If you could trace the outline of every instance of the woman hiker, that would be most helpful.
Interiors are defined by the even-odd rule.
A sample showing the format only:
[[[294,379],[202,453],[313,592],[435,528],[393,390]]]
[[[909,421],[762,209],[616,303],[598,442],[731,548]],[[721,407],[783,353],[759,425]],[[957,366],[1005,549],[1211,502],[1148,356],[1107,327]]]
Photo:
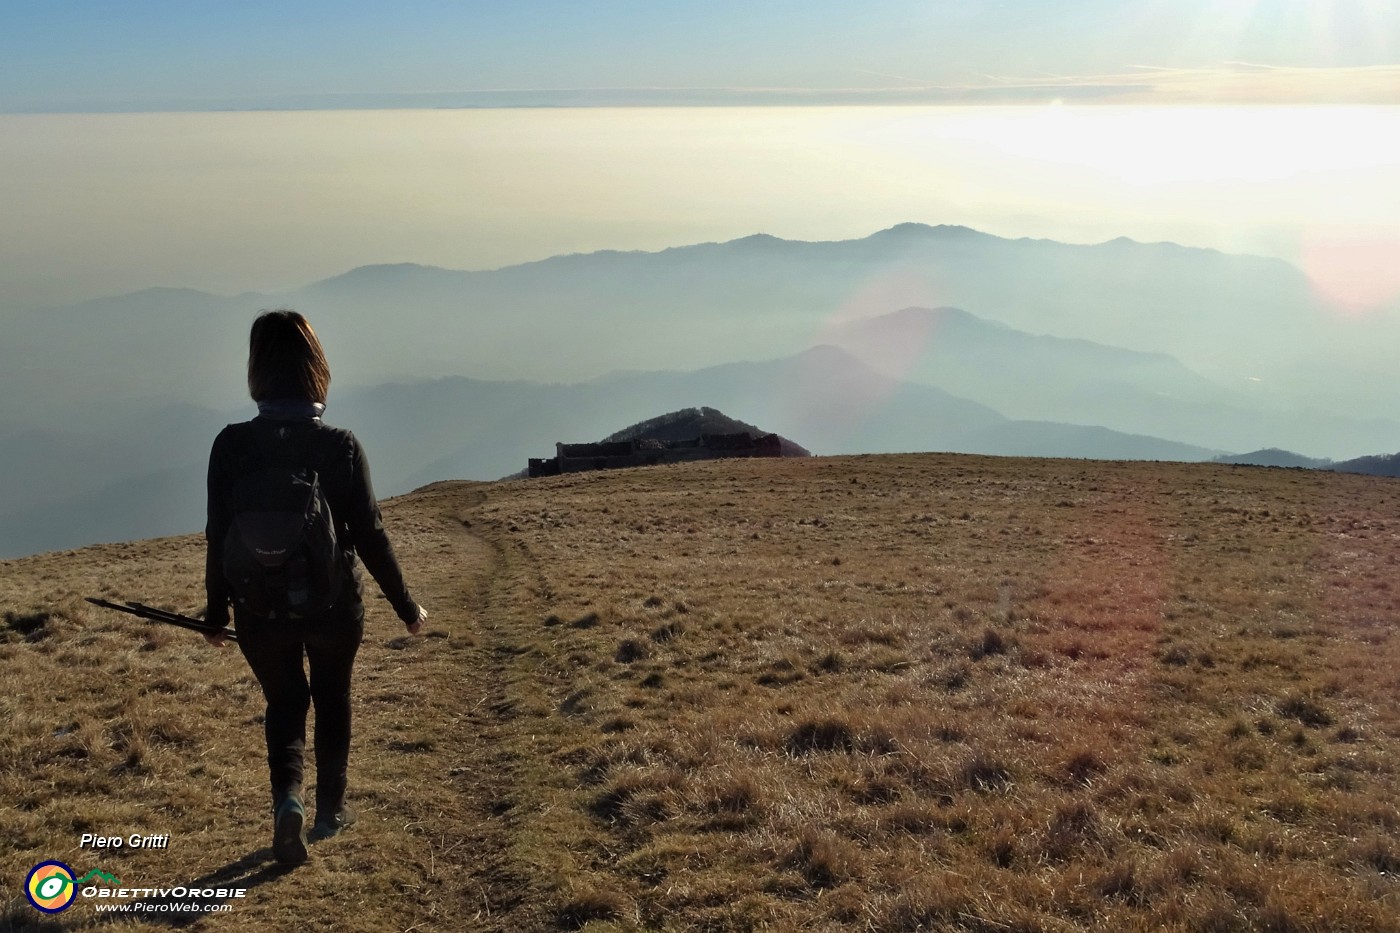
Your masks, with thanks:
[[[345,800],[351,731],[350,674],[363,633],[364,606],[355,558],[357,554],[411,634],[418,635],[428,614],[411,596],[380,518],[364,451],[352,433],[321,421],[330,381],[329,367],[317,336],[303,316],[289,309],[264,312],[251,325],[247,386],[259,412],[254,420],[225,427],[214,441],[209,460],[206,582],[208,623],[224,627],[231,609],[240,648],[262,689],[266,702],[265,730],[274,819],[273,852],[279,864],[293,866],[307,861],[307,816],[302,797],[307,707],[314,704],[316,784],[315,837],[334,835],[357,818]],[[210,644],[223,648],[224,638],[205,635]]]

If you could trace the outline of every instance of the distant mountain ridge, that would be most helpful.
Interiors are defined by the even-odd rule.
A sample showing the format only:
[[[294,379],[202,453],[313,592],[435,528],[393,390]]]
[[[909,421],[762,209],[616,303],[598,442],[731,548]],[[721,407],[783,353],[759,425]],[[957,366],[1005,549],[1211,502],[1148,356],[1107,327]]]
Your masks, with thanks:
[[[1243,454],[1225,455],[1214,458],[1212,462],[1224,464],[1264,466],[1286,468],[1327,469],[1334,467],[1333,461],[1306,457],[1293,452],[1276,448],[1269,448]]]
[[[687,372],[636,373],[572,385],[496,382],[455,377],[332,392],[327,421],[354,430],[370,454],[377,494],[396,495],[440,479],[494,479],[509,475],[561,439],[608,437],[619,422],[646,422],[657,411],[698,407],[744,413],[743,425],[760,425],[819,454],[937,450],[1010,455],[1203,461],[1220,451],[1100,428],[1009,419],[991,409],[928,386],[901,382],[877,373],[840,349],[820,346],[791,357],[759,363],[738,363]],[[0,557],[90,543],[195,531],[203,525],[204,474],[210,442],[223,423],[251,418],[251,406],[237,412],[193,414],[155,442],[134,447],[125,473],[84,487],[80,493],[32,506],[12,500],[0,509]]]
[[[1387,425],[1320,412],[1260,410],[1247,395],[1204,378],[1167,353],[1130,350],[1086,340],[1031,333],[951,307],[911,308],[830,325],[820,338],[847,351],[876,370],[889,376],[941,388],[1015,418],[1101,426],[1121,431],[1153,435],[1218,449],[1254,448],[1264,444],[1279,446],[1307,440],[1322,450],[1357,450],[1400,431],[1400,423]]]
[[[1286,450],[1271,449],[1236,455],[1227,455],[1213,458],[1212,462],[1229,464],[1310,469],[1361,474],[1384,477],[1400,477],[1400,453],[1372,455],[1339,462],[1305,457]]]
[[[260,308],[291,306],[312,318],[333,366],[330,420],[353,428],[370,444],[380,493],[392,494],[441,478],[495,478],[558,439],[596,437],[664,410],[703,405],[734,413],[823,453],[934,450],[1011,455],[1194,460],[1230,451],[1277,447],[1343,459],[1394,447],[1400,396],[1390,357],[1400,331],[1384,314],[1338,324],[1299,270],[1278,260],[1121,239],[1090,246],[998,237],[966,228],[910,223],[851,240],[806,242],[765,235],[661,250],[572,254],[490,271],[457,271],[408,263],[365,266],[293,291],[223,297],[166,287],[39,312],[4,314],[0,359],[0,553],[24,552],[41,532],[45,548],[90,542],[96,514],[121,499],[102,529],[140,520],[140,537],[198,528],[204,455],[221,424],[248,417],[244,369],[248,323]],[[165,470],[167,501],[150,477]]]
[[[14,337],[0,351],[0,365],[62,344],[75,357],[79,382],[124,375],[103,349],[103,338],[80,327],[107,305],[124,308],[134,342],[189,373],[180,395],[198,403],[213,402],[212,361],[203,348],[223,349],[227,322],[243,323],[261,306],[294,306],[316,320],[336,366],[356,372],[360,385],[405,378],[469,373],[494,380],[579,381],[647,359],[653,368],[691,369],[746,358],[772,358],[800,351],[831,321],[884,314],[906,307],[953,307],[1024,331],[1172,356],[1192,370],[1231,388],[1294,398],[1308,388],[1282,378],[1311,357],[1331,332],[1331,321],[1301,271],[1279,260],[1120,239],[1092,246],[1003,238],[969,229],[909,223],[856,239],[805,243],[765,235],[644,252],[603,251],[559,256],[489,271],[458,271],[406,263],[364,266],[290,292],[225,297],[184,295],[186,321],[167,321],[169,334],[143,323],[142,296],[84,303],[80,321],[48,313],[10,319]],[[1387,377],[1374,386],[1388,398],[1400,396]],[[199,366],[182,367],[181,350],[198,357]],[[158,393],[151,373],[139,380]]]
[[[1400,477],[1400,453],[1368,456],[1333,464],[1327,468],[1337,472],[1359,473],[1376,476],[1391,477]]]

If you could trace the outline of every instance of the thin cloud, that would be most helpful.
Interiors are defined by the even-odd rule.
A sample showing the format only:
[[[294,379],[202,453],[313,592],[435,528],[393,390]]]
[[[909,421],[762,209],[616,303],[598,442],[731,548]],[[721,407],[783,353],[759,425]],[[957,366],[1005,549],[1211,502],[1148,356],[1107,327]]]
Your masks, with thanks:
[[[1275,66],[1256,62],[1230,61],[1210,68],[1184,68],[1146,64],[1136,65],[1120,73],[1080,75],[1066,74],[1013,75],[981,74],[971,81],[952,83],[921,82],[917,78],[863,70],[857,73],[908,83],[898,87],[792,88],[660,89],[616,93],[656,95],[655,103],[677,102],[682,98],[713,94],[718,105],[738,98],[750,103],[1034,103],[1063,98],[1084,102],[1187,104],[1345,104],[1400,105],[1400,65],[1334,68]]]
[[[1097,90],[1122,102],[1143,103],[1306,104],[1400,104],[1400,65],[1339,68],[1287,67],[1248,62],[1227,62],[1217,67],[1188,69],[1148,65],[1134,66],[1128,73],[1027,79],[1011,90],[1039,95],[1052,88],[1071,90],[1083,96]]]
[[[854,72],[906,84],[835,87],[796,86],[742,87],[654,87],[485,88],[411,93],[308,94],[214,100],[180,100],[91,103],[44,109],[48,112],[263,110],[311,110],[662,106],[727,106],[1037,104],[1055,101],[1121,104],[1400,105],[1400,65],[1336,68],[1274,66],[1254,62],[1232,61],[1208,68],[1184,68],[1144,64],[1130,66],[1121,73],[1074,75],[1044,73],[1036,75],[979,74],[964,82],[944,83],[861,69]]]

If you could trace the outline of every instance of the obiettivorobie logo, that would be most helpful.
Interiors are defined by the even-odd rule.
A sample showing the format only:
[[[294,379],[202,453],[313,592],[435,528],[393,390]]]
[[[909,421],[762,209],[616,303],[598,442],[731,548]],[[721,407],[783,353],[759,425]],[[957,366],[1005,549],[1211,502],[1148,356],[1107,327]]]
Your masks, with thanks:
[[[73,870],[67,864],[54,860],[39,863],[32,868],[27,877],[25,887],[26,896],[35,908],[46,913],[59,913],[71,906],[77,896],[79,886],[94,880],[120,885],[120,880],[101,870],[93,869],[81,878],[75,878]]]
[[[43,913],[54,914],[67,910],[79,897],[94,902],[97,911],[140,912],[189,912],[210,913],[228,911],[232,906],[226,901],[247,897],[247,888],[212,887],[208,888],[184,886],[127,888],[119,878],[99,869],[93,869],[78,878],[70,866],[58,860],[47,860],[34,866],[26,877],[25,894],[32,906]],[[100,887],[93,882],[101,882],[104,886]]]

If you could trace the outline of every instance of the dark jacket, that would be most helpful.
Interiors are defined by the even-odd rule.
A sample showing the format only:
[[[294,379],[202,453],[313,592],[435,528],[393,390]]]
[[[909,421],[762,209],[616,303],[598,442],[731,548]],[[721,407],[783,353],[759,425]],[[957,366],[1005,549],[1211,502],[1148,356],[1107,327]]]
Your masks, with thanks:
[[[362,446],[350,431],[325,425],[318,417],[277,419],[261,415],[251,421],[226,426],[215,439],[209,460],[206,575],[207,621],[224,627],[228,622],[231,594],[223,572],[223,547],[232,519],[232,491],[238,478],[268,461],[304,464],[316,470],[336,525],[337,539],[346,551],[347,564],[352,568],[357,554],[404,623],[409,624],[417,618],[418,608],[407,587],[384,527],[372,488],[367,460]],[[352,606],[358,614],[362,604],[360,574],[355,569]]]

